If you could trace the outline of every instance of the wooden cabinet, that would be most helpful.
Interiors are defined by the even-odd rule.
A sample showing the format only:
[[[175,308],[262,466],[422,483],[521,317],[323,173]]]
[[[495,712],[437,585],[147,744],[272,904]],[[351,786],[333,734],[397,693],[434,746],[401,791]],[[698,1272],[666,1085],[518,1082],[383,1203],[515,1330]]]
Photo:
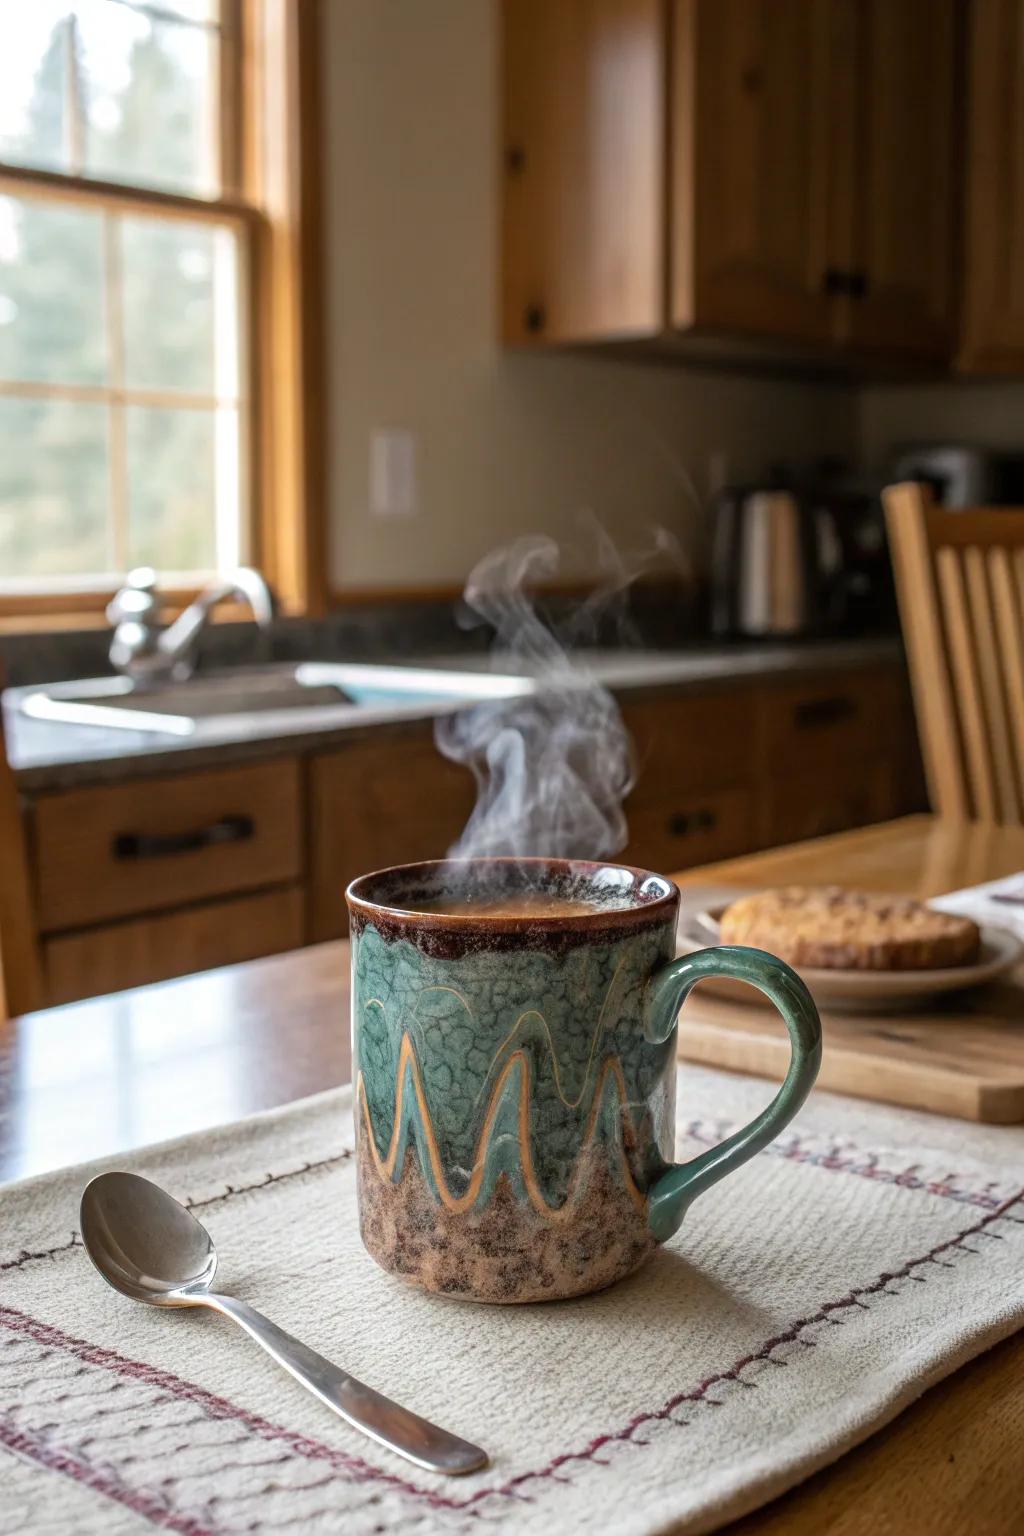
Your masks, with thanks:
[[[980,372],[1024,371],[1024,0],[970,0],[968,45],[969,74],[966,132],[966,204],[961,364],[965,369]]]
[[[956,96],[956,0],[671,0],[663,7],[643,0],[505,0],[504,338],[510,343],[604,341],[637,334],[659,338],[712,337],[809,350],[818,357],[850,353],[932,359],[948,354],[953,344],[954,111]],[[664,304],[659,300],[658,275],[661,249],[668,249]]]
[[[627,808],[653,801],[664,802],[676,794],[742,782],[751,774],[750,740],[756,695],[752,689],[728,689],[680,696],[662,695],[636,701],[623,700],[622,716],[633,743],[637,785],[627,801]]]
[[[885,759],[850,764],[837,774],[827,777],[812,770],[798,770],[786,777],[766,782],[759,796],[755,821],[755,846],[774,847],[892,818],[903,810],[896,796],[893,764]],[[828,884],[829,870],[822,869],[821,880]]]
[[[827,8],[815,0],[716,0],[710,7],[699,0],[676,0],[671,9],[671,96],[672,194],[669,212],[671,243],[671,326],[683,330],[694,328],[822,343],[831,339],[832,311],[827,286]]]
[[[43,956],[47,1004],[52,1005],[166,979],[213,967],[243,962],[301,946],[305,941],[303,916],[304,898],[301,886],[289,886],[57,935],[44,939]]]
[[[834,79],[840,120],[838,172],[851,207],[847,218],[833,206],[830,262],[853,278],[837,310],[837,335],[858,352],[903,353],[940,360],[951,355],[955,341],[954,273],[956,188],[954,183],[956,123],[956,16],[954,0],[834,0],[836,20]],[[842,83],[847,72],[854,74],[852,85]],[[842,144],[853,149],[848,162]]]
[[[672,163],[673,325],[839,346],[857,353],[944,358],[953,347],[954,104],[956,97],[956,0],[714,0],[674,0]]]
[[[790,775],[817,776],[820,787],[816,798],[825,799],[835,779],[851,769],[858,772],[866,763],[880,758],[893,759],[901,737],[899,710],[904,694],[899,675],[888,669],[872,667],[780,684],[760,692],[757,701],[757,753],[766,778],[781,779]]]
[[[873,666],[703,695],[655,699],[626,705],[623,715],[637,745],[638,783],[625,805],[630,837],[624,856],[630,862],[667,871],[897,816],[924,804],[912,712],[903,673],[891,667]]]
[[[27,825],[31,872],[40,924],[46,1003],[53,1004],[269,954],[346,933],[345,887],[356,875],[391,864],[443,857],[462,832],[477,800],[474,776],[437,753],[430,723],[362,731],[346,744],[308,756],[152,777],[41,795],[28,806]],[[903,669],[881,664],[790,679],[774,676],[750,683],[708,682],[701,691],[626,694],[621,707],[635,746],[636,783],[625,805],[629,834],[624,860],[666,872],[920,808],[924,798]]]
[[[761,693],[758,700],[757,754],[760,767],[754,830],[758,846],[769,847],[884,820],[923,806],[923,789],[907,767],[917,753],[912,708],[904,677],[890,669],[873,667],[781,685]]]
[[[40,796],[29,812],[29,840],[38,919],[41,928],[46,1003],[53,1004],[265,955],[304,942],[304,844],[299,760],[284,759],[253,765],[146,778]]]
[[[657,697],[623,705],[623,718],[634,744],[637,783],[625,803],[629,840],[623,856],[627,862],[664,871],[730,856],[754,846],[754,817],[749,744],[755,705],[754,693],[741,690],[676,698]]]
[[[348,931],[344,892],[349,882],[359,874],[396,864],[443,857],[461,833],[476,802],[475,782],[469,772],[443,758],[435,747],[431,728],[403,733],[386,733],[314,757],[310,765],[310,867],[308,929],[312,942],[337,937]]]
[[[641,799],[628,810],[629,842],[621,857],[634,866],[667,872],[738,855],[757,846],[754,796],[748,784],[724,789],[709,787],[702,791],[680,791],[660,802]]]
[[[301,805],[298,761],[286,759],[256,765],[133,780],[119,785],[83,788],[40,798],[35,807],[33,832],[38,920],[44,933],[171,907],[209,897],[297,879],[302,869]]]
[[[651,332],[661,324],[663,283],[664,67],[661,28],[661,0],[516,0],[507,6],[504,63],[504,151],[505,165],[503,330],[508,341],[567,338],[583,339]]]

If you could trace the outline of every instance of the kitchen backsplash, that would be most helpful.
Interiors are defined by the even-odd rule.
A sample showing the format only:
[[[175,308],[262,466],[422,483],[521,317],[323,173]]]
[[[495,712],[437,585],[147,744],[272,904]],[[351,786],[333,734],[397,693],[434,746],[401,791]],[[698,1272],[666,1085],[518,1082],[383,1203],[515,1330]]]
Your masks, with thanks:
[[[489,647],[491,636],[487,628],[460,625],[461,603],[446,598],[430,600],[398,600],[352,605],[321,619],[281,618],[272,625],[269,649],[273,660],[398,659],[408,662],[440,653],[481,652]],[[592,643],[606,647],[623,643],[666,650],[708,637],[704,592],[679,582],[641,582],[627,595],[623,612],[598,623]],[[0,661],[7,686],[22,686],[109,673],[110,629],[100,628],[0,635]],[[259,635],[251,623],[219,623],[208,626],[200,638],[199,665],[206,668],[255,662],[261,658]],[[546,594],[540,607],[556,623],[571,611],[575,601],[570,595]]]

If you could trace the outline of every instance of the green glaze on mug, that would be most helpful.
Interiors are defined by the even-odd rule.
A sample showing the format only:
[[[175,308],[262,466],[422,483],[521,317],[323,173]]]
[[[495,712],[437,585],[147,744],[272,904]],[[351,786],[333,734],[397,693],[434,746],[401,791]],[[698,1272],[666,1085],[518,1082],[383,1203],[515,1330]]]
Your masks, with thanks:
[[[484,1301],[517,1302],[569,1297],[604,1287],[633,1270],[678,1227],[695,1197],[766,1145],[794,1115],[814,1082],[820,1060],[820,1026],[812,1000],[796,974],[773,956],[745,948],[713,949],[673,960],[679,891],[663,877],[619,866],[552,860],[484,860],[406,866],[363,877],[351,885],[353,1047],[360,1225],[365,1247],[384,1268],[431,1290]],[[772,1104],[745,1129],[685,1165],[674,1165],[676,1015],[691,986],[707,975],[749,980],[775,1003],[787,1024],[793,1047],[790,1072]],[[513,897],[528,890],[588,906],[575,915],[458,915],[416,909],[443,896]]]

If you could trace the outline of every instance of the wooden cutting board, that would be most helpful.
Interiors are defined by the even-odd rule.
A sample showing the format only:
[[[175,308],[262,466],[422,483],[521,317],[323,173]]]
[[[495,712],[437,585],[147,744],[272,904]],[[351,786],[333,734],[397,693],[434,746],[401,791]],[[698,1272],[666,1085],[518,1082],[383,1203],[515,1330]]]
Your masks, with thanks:
[[[823,1013],[823,1060],[817,1086],[827,1090],[979,1122],[1009,1124],[1024,1122],[1024,968],[1022,964],[1008,978],[977,990],[940,997],[924,1011],[863,1014]],[[781,1081],[789,1062],[789,1040],[778,1014],[750,989],[726,983],[720,992],[713,983],[695,987],[679,1020],[679,1055],[685,1059]],[[697,881],[683,890],[679,952],[693,947],[692,914],[726,903],[750,887]],[[873,867],[864,878],[864,888],[886,888]],[[774,857],[767,853],[751,863],[766,863]],[[750,1004],[736,998],[749,991]],[[861,835],[868,840],[875,828]]]
[[[1024,974],[1018,970],[1013,981],[997,984],[947,1000],[926,1012],[863,1015],[823,1014],[823,1059],[818,1081],[819,1088],[975,1121],[1006,1124],[1024,1121]],[[789,1062],[789,1044],[784,1026],[773,1009],[726,1000],[699,984],[681,1012],[679,1028],[679,1054],[683,1059],[781,1080]]]

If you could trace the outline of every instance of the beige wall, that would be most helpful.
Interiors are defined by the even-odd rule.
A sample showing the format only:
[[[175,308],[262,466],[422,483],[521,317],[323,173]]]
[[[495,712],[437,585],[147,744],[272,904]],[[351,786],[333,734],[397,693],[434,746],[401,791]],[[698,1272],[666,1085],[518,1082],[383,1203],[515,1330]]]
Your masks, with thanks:
[[[860,402],[862,452],[867,462],[880,469],[885,468],[893,446],[917,442],[940,441],[1019,450],[1024,444],[1024,381],[944,383],[925,386],[873,387],[863,390]]]
[[[501,541],[537,528],[570,537],[579,511],[589,509],[627,546],[644,542],[644,525],[658,522],[682,532],[688,525],[689,479],[703,497],[712,455],[722,454],[730,478],[757,474],[768,459],[853,449],[857,430],[856,398],[846,390],[573,358],[502,355],[495,342],[497,256],[497,0],[326,0],[326,180],[328,196],[329,416],[332,581],[337,587],[459,582],[475,559]],[[412,519],[373,518],[368,509],[369,437],[375,426],[412,429],[419,447],[420,512]]]

